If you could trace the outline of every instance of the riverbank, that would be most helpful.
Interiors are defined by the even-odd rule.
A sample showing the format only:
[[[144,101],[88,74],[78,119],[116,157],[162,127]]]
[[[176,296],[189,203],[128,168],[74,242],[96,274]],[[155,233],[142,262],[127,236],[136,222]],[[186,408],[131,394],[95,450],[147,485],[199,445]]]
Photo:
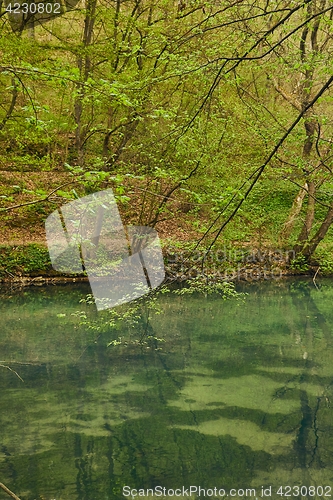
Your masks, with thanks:
[[[201,251],[193,249],[190,244],[173,244],[168,243],[163,246],[164,261],[167,280],[183,281],[192,278],[201,274],[228,281],[247,281],[276,280],[288,276],[298,276],[302,275],[315,276],[333,276],[333,269],[323,263],[315,262],[308,265],[294,259],[293,251],[276,250],[265,248],[255,248],[251,249],[238,246],[220,247],[206,255],[205,250]],[[35,285],[79,282],[88,280],[85,273],[68,275],[57,272],[52,267],[46,246],[39,244],[33,243],[25,245],[0,245],[0,283],[20,283],[24,285]]]
[[[333,276],[333,228],[325,240],[317,247],[309,264],[296,256],[291,248],[295,245],[297,232],[288,238],[281,237],[281,229],[288,215],[289,208],[280,201],[274,208],[274,217],[279,213],[279,222],[257,225],[257,215],[250,213],[234,219],[231,225],[225,229],[210,252],[206,255],[207,249],[214,238],[214,233],[210,233],[209,223],[216,215],[209,203],[196,204],[191,202],[191,195],[181,192],[177,199],[170,198],[167,205],[159,215],[157,224],[153,216],[156,200],[160,199],[160,194],[152,199],[152,213],[144,216],[142,210],[148,209],[141,197],[146,188],[144,180],[124,177],[121,186],[126,192],[126,199],[119,200],[118,206],[124,226],[137,225],[140,218],[142,224],[153,225],[158,232],[163,251],[167,277],[179,281],[201,274],[209,274],[227,281],[237,280],[254,281],[276,279],[286,276],[304,275]],[[73,174],[61,166],[54,172],[31,172],[1,171],[0,207],[2,223],[0,230],[0,282],[46,283],[69,282],[88,279],[81,274],[64,275],[52,269],[46,244],[45,218],[62,203],[73,199],[73,185],[75,185],[75,195],[81,197],[92,189],[81,180],[74,180]],[[100,182],[92,187],[96,191],[111,187],[116,190],[118,185],[112,176],[112,184]],[[161,192],[174,185],[168,181]],[[267,206],[263,212],[269,214],[273,207]],[[203,246],[196,248],[197,241],[202,241]],[[61,185],[66,186],[64,191],[57,189]]]

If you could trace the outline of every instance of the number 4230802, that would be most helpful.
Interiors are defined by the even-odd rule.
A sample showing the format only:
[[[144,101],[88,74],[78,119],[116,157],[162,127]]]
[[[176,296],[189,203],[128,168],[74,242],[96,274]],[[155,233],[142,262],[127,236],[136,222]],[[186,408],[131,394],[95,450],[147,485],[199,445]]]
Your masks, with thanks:
[[[14,4],[10,3],[6,8],[6,11],[12,14],[44,14],[44,13],[49,14],[61,14],[61,3],[41,3],[43,2],[37,3],[32,2],[30,3],[21,3],[23,4],[15,3]]]
[[[330,486],[299,486],[281,486],[277,489],[276,494],[282,497],[300,497],[298,496],[307,497],[331,497],[332,487]]]

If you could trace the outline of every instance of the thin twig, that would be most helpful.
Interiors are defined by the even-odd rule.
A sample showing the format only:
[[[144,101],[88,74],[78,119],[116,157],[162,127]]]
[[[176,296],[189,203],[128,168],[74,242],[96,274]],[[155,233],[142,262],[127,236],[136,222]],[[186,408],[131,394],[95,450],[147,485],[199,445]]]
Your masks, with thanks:
[[[12,498],[15,500],[20,500],[20,498],[10,490],[2,483],[0,481],[0,488],[4,491]]]
[[[6,270],[3,271],[5,272],[12,278],[16,277],[13,275],[13,274]]]
[[[48,195],[40,199],[24,203],[19,204],[9,207],[5,208],[1,208],[0,211],[9,211],[26,206],[48,201],[49,199],[55,192],[68,185],[71,184],[78,182],[77,180],[73,180],[65,183],[52,190]]]
[[[0,365],[4,363],[18,364],[23,365],[41,366],[43,365],[43,363],[37,362],[26,362],[14,361],[10,361],[0,360]]]
[[[313,278],[313,280],[314,286],[315,286],[318,291],[319,289],[316,283],[316,277],[320,269],[320,266],[319,266]]]
[[[162,201],[160,203],[156,212],[154,219],[150,220],[147,225],[154,227],[158,221],[158,216],[161,210],[166,204],[173,193],[175,191],[179,188],[186,182],[196,173],[198,168],[199,168],[201,162],[201,158],[200,160],[198,160],[196,165],[187,176],[183,178],[174,186],[166,192],[164,193],[164,197]]]
[[[8,366],[6,365],[0,364],[0,367],[2,367],[7,369],[14,373],[24,384],[24,381],[18,373],[14,370]]]

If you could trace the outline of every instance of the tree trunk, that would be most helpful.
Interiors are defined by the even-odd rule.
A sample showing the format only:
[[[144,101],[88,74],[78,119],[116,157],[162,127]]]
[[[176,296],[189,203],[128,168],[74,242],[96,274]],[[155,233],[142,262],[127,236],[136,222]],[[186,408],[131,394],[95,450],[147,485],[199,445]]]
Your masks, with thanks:
[[[295,254],[303,253],[302,250],[307,243],[312,229],[315,215],[315,199],[316,187],[314,181],[308,176],[306,183],[308,187],[307,192],[307,197],[308,195],[306,217],[303,226],[299,235],[295,246],[294,247]],[[314,136],[316,128],[316,122],[314,118],[310,119],[306,119],[304,124],[306,135],[303,146],[303,152],[302,154],[305,165],[303,169],[305,173],[309,176],[309,172],[308,168],[310,156],[313,148],[314,140]],[[306,103],[306,97],[304,97],[302,104]]]
[[[284,241],[288,240],[291,235],[296,220],[299,215],[302,208],[303,202],[308,189],[307,183],[306,182],[302,188],[299,191],[295,198],[291,209],[289,213],[287,221],[286,221],[280,234],[280,238],[284,240]]]
[[[302,229],[298,237],[297,242],[294,248],[296,254],[300,252],[308,240],[310,235],[311,230],[313,225],[315,213],[315,193],[316,189],[315,185],[313,181],[308,181],[308,200],[306,218],[303,225]]]
[[[77,94],[74,105],[74,115],[76,124],[75,139],[75,143],[79,165],[82,165],[84,160],[84,154],[83,147],[86,131],[86,127],[82,125],[83,101],[85,92],[84,85],[88,78],[91,70],[91,60],[89,56],[86,52],[83,56],[80,54],[77,60],[77,64],[80,71],[80,83],[77,84]],[[86,13],[84,31],[82,40],[84,49],[91,45],[95,19],[96,6],[97,0],[87,0],[86,7]]]
[[[317,128],[317,120],[311,108],[308,115],[305,118],[304,124],[306,136],[303,145],[303,155],[304,165],[303,170],[307,177],[308,191],[308,198],[306,218],[294,248],[296,255],[301,253],[305,256],[309,257],[308,252],[311,245],[309,239],[315,216],[315,200],[316,186],[314,181],[310,177],[311,164],[309,163],[315,140],[315,135]],[[318,39],[318,33],[320,22],[319,18],[315,20],[311,30],[309,25],[305,25],[302,32],[300,44],[301,59],[303,63],[313,58],[319,52]],[[304,78],[300,85],[300,100],[303,110],[307,106],[311,97],[311,91],[313,84],[314,69],[311,62],[306,69],[304,74]],[[317,10],[325,7],[326,0],[321,0],[320,6],[315,2],[309,2],[307,6],[307,16],[309,17]]]
[[[314,252],[319,244],[324,238],[333,221],[333,203],[329,209],[323,222],[318,230],[311,240],[303,248],[301,253],[307,258],[311,257]]]

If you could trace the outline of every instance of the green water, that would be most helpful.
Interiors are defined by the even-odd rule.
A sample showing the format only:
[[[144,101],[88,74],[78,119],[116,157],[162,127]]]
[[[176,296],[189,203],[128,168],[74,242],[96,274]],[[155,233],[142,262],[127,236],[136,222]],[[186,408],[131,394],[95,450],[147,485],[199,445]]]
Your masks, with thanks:
[[[210,493],[215,488],[224,490],[254,488],[250,496],[260,498],[262,488],[272,487],[272,498],[300,498],[300,485],[305,498],[331,498],[333,490],[333,281],[323,279],[318,290],[309,279],[256,284],[239,287],[248,294],[244,302],[213,298],[166,295],[160,298],[161,315],[150,317],[149,332],[166,342],[105,347],[113,337],[108,333],[100,335],[78,325],[78,320],[72,313],[86,307],[78,302],[89,290],[84,286],[68,287],[36,287],[17,292],[3,289],[0,302],[0,409],[0,479],[23,500],[99,500],[132,498],[123,487],[139,490],[160,486],[177,492],[176,498],[190,498],[189,486],[206,488],[206,498],[223,498]],[[228,498],[248,498],[239,491]],[[114,336],[128,335],[128,328]],[[282,496],[276,493],[280,486],[284,487]],[[191,498],[199,498],[192,488]],[[0,491],[0,499],[10,498]],[[158,494],[153,498],[171,498]]]

